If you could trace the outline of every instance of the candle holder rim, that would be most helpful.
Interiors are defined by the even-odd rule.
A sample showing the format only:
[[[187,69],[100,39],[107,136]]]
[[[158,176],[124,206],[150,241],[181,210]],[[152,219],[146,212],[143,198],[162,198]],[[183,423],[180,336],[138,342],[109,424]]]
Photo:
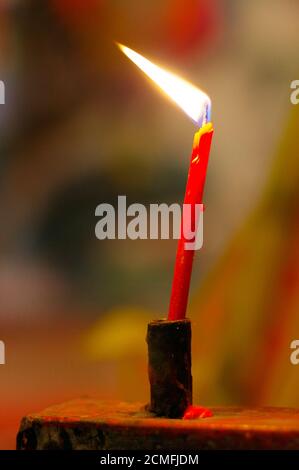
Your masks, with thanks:
[[[152,325],[174,324],[180,324],[191,323],[191,320],[188,318],[172,320],[170,320],[166,318],[161,318],[163,319],[155,319],[150,321],[149,324]]]

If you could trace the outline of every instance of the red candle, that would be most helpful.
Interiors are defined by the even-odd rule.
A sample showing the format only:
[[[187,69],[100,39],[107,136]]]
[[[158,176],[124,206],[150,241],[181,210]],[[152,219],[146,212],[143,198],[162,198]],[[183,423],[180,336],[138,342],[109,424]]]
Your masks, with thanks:
[[[213,127],[210,121],[211,104],[210,99],[204,92],[180,77],[162,68],[128,47],[119,44],[120,49],[129,58],[173,101],[184,110],[189,117],[196,123],[199,129],[195,134],[193,147],[185,195],[184,204],[190,205],[190,211],[182,215],[181,234],[178,245],[168,317],[169,320],[185,319],[194,254],[194,249],[190,249],[190,242],[185,235],[184,227],[188,226],[194,230],[197,224],[195,208],[197,204],[202,204],[202,200],[211,143],[213,132]]]
[[[213,131],[213,127],[210,122],[199,129],[195,134],[185,194],[184,205],[189,204],[191,208],[190,214],[192,218],[191,223],[192,227],[196,226],[195,215],[195,204],[202,204],[203,194]],[[181,237],[178,244],[171,295],[168,316],[168,320],[177,320],[185,318],[191,277],[194,254],[194,250],[186,249],[186,245],[191,241],[186,239],[183,228],[185,222],[184,217],[184,212],[182,212]]]

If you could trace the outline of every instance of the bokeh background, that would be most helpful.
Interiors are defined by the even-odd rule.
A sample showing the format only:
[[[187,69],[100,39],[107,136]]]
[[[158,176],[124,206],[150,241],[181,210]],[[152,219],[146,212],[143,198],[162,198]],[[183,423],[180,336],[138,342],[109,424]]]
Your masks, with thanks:
[[[299,106],[290,104],[290,82],[299,78],[298,37],[299,5],[298,0],[208,0],[118,1],[112,0],[0,0],[0,78],[6,84],[6,104],[0,106],[0,258],[0,339],[6,342],[6,366],[0,366],[0,448],[13,448],[20,416],[56,402],[83,395],[146,402],[148,395],[145,335],[148,320],[166,315],[176,248],[176,241],[98,241],[95,236],[95,207],[102,202],[115,203],[118,195],[126,194],[129,202],[176,202],[182,200],[195,127],[182,112],[167,101],[115,47],[115,39],[180,74],[209,93],[212,100],[215,131],[205,195],[205,245],[196,257],[189,310],[193,323],[193,367],[195,402],[206,405],[224,404],[299,406],[299,369],[289,363],[290,342],[299,336]]]

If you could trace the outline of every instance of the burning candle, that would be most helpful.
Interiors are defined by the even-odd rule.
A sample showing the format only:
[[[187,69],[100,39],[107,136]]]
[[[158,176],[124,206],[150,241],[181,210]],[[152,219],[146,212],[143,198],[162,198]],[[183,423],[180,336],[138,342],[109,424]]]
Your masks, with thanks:
[[[163,90],[168,97],[184,110],[187,115],[199,126],[199,130],[195,133],[185,194],[184,205],[191,205],[187,215],[183,212],[181,226],[181,235],[178,244],[171,295],[168,316],[168,320],[181,320],[185,318],[194,256],[194,249],[189,249],[189,241],[186,236],[184,226],[193,227],[197,230],[196,206],[202,203],[205,182],[213,130],[211,120],[211,102],[209,97],[203,92],[185,80],[170,72],[156,65],[141,55],[126,46],[119,44],[120,49],[150,78]],[[191,220],[186,220],[187,216]]]
[[[149,323],[147,337],[149,360],[148,368],[151,392],[151,399],[148,408],[154,414],[171,418],[193,419],[197,417],[207,417],[212,416],[210,410],[200,407],[192,407],[191,343],[191,321],[185,318],[197,235],[198,215],[197,209],[202,200],[213,130],[210,120],[211,112],[211,105],[210,98],[203,92],[185,80],[153,63],[128,47],[119,44],[120,49],[150,78],[163,90],[168,97],[183,109],[186,113],[197,125],[200,129],[195,133],[185,194],[181,224],[181,233],[178,245],[168,316],[168,320],[156,321]],[[189,235],[192,230],[194,235],[194,242],[190,244]],[[191,210],[185,211],[186,206]]]

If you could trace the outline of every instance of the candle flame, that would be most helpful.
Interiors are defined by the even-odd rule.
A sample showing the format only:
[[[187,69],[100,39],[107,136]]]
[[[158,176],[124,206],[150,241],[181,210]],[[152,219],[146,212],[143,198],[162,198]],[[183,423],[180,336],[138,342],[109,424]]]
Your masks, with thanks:
[[[197,124],[201,127],[205,124],[210,121],[211,116],[211,101],[208,95],[187,81],[172,73],[158,66],[133,50],[121,44],[117,43],[122,52],[146,74],[149,78],[153,80],[158,87],[163,90],[168,97],[173,101]]]

